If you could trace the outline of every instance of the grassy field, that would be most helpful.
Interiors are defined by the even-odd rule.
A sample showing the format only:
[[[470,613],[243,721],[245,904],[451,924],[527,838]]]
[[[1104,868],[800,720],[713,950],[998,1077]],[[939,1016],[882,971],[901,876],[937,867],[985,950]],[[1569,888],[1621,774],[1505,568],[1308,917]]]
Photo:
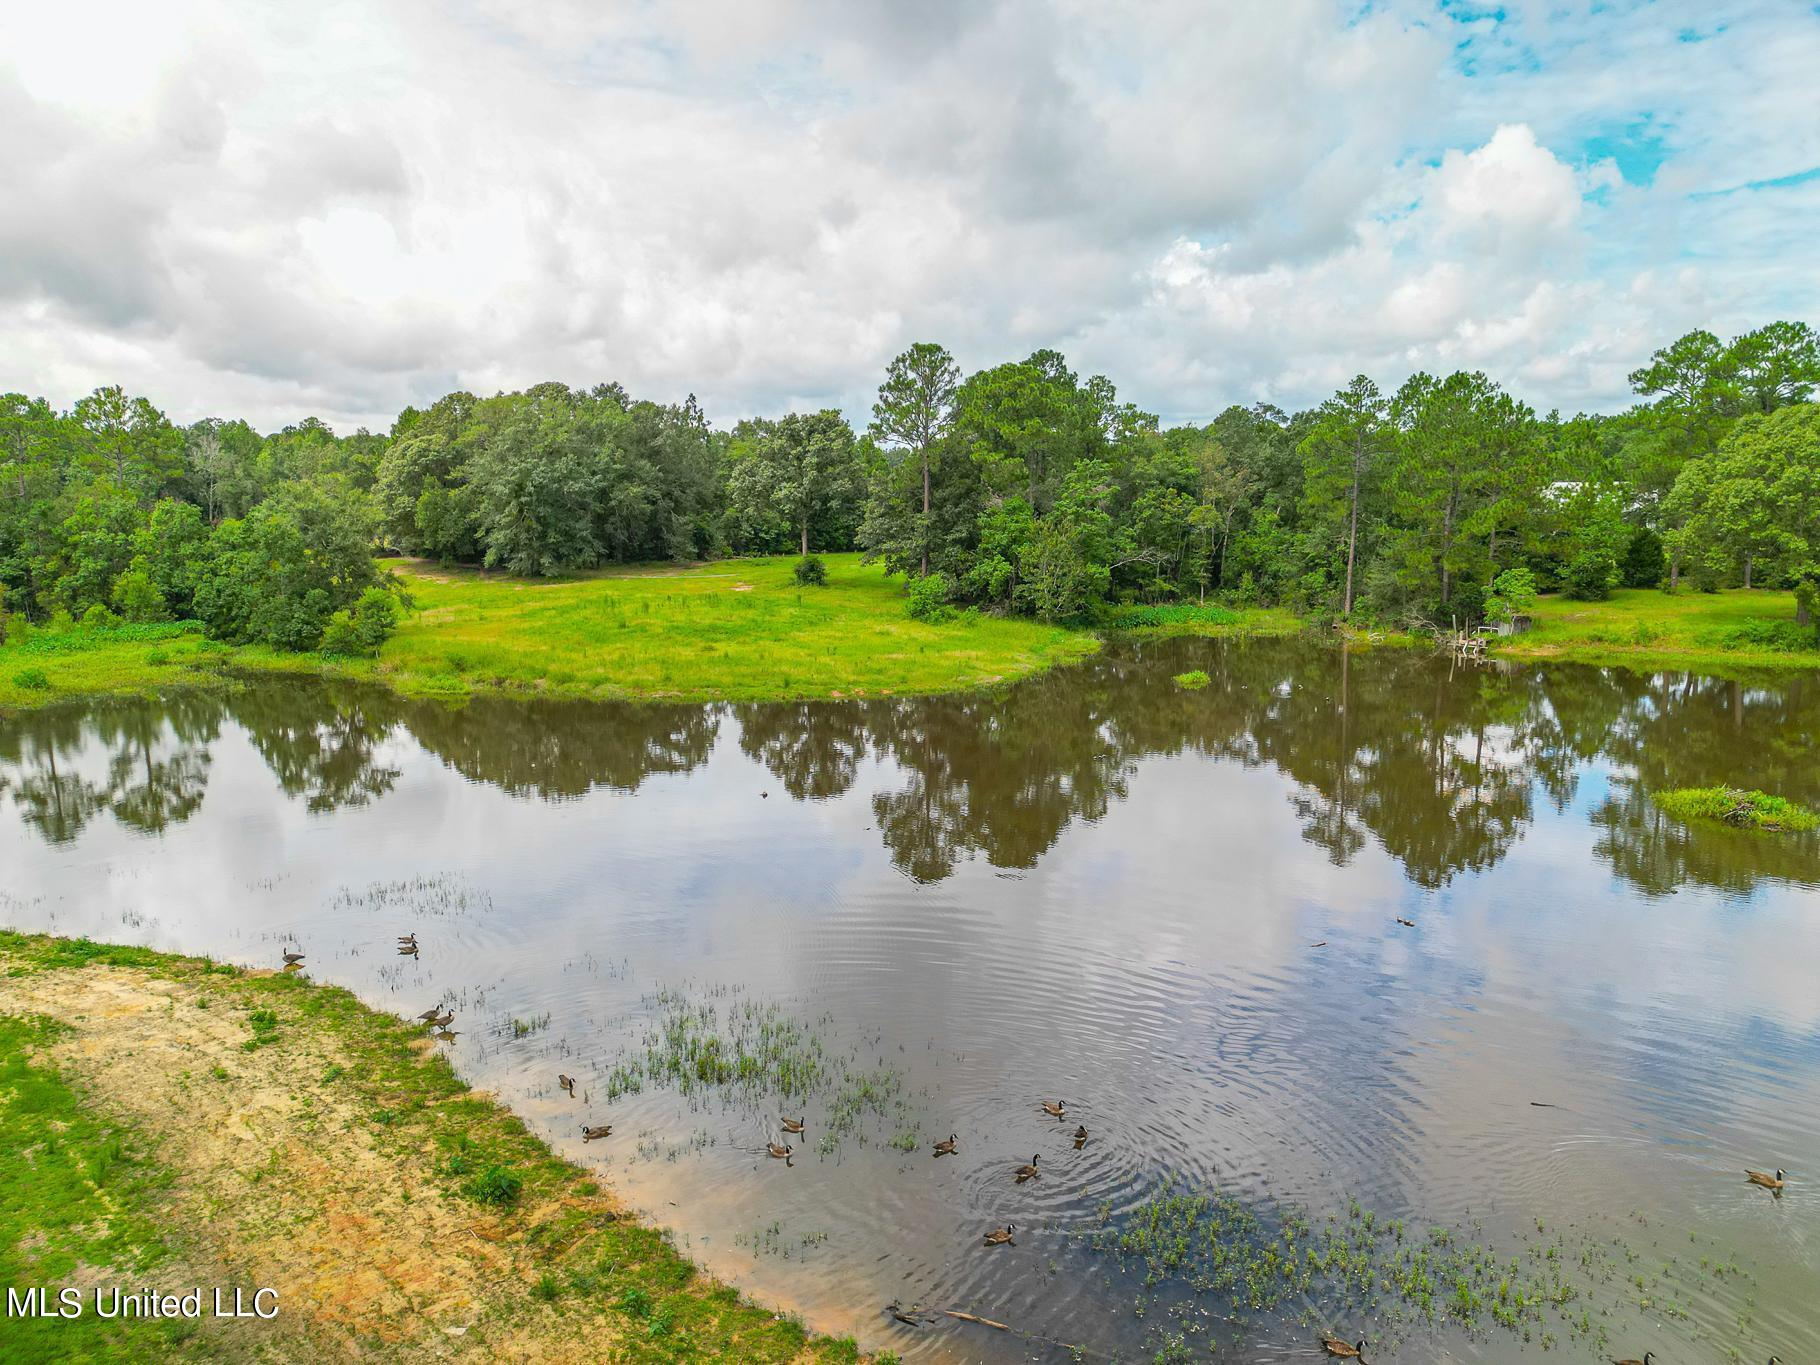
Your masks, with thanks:
[[[465,1086],[419,1028],[365,1008],[350,993],[281,974],[256,973],[151,951],[0,931],[0,1134],[10,1158],[0,1165],[0,1276],[9,1285],[83,1286],[88,1311],[77,1321],[15,1319],[0,1334],[0,1359],[81,1361],[419,1359],[858,1361],[853,1341],[812,1336],[797,1319],[753,1305],[703,1274],[659,1233],[631,1217],[581,1169],[555,1156],[510,1113]],[[280,1312],[273,1322],[97,1319],[94,1285],[179,1291],[195,1286],[274,1287]]]
[[[1722,672],[1742,668],[1820,668],[1820,649],[1815,649],[1813,632],[1797,629],[1791,592],[1733,590],[1710,594],[1687,590],[1671,595],[1655,590],[1618,590],[1604,602],[1583,602],[1555,596],[1542,599],[1533,610],[1534,629],[1495,646],[1497,656],[1518,659],[1556,658],[1581,662]]]
[[[800,588],[792,581],[793,558],[722,561],[687,570],[645,566],[545,584],[412,564],[396,564],[419,608],[382,653],[377,674],[406,692],[442,694],[478,687],[535,690],[569,696],[679,700],[745,700],[923,693],[964,689],[1011,680],[1086,655],[1098,647],[1091,635],[1020,619],[967,614],[937,625],[913,621],[905,612],[902,584],[852,555],[828,555],[828,586]]]
[[[245,671],[367,677],[409,694],[457,698],[482,690],[571,697],[683,700],[758,700],[943,692],[1005,682],[1091,654],[1099,645],[1092,634],[1023,620],[965,613],[939,625],[916,622],[905,614],[902,585],[852,555],[829,555],[827,587],[799,589],[791,579],[792,559],[730,560],[692,568],[645,566],[553,581],[529,581],[405,561],[389,561],[417,605],[377,660],[352,661],[218,645],[175,626],[68,632],[0,648],[0,706],[27,707],[70,694],[146,692],[174,684],[208,684]]]

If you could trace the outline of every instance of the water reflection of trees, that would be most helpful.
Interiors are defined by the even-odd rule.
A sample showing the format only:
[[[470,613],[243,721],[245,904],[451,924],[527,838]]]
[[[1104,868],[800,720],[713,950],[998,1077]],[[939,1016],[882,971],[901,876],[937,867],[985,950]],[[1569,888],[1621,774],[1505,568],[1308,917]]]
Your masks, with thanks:
[[[183,696],[159,702],[136,700],[111,701],[84,708],[56,707],[17,715],[0,724],[0,792],[9,791],[24,823],[53,845],[75,841],[95,816],[105,811],[130,828],[154,835],[189,818],[200,805],[209,778],[210,746],[219,733],[220,707],[202,696]],[[82,762],[93,742],[107,753],[104,769]]]
[[[1767,846],[1725,831],[1687,830],[1666,821],[1637,793],[1727,780],[1816,802],[1820,691],[1804,679],[1763,686],[1582,668],[1454,670],[1447,661],[1404,650],[1355,654],[1285,641],[1210,648],[1181,642],[1120,651],[1002,692],[900,702],[742,709],[743,746],[797,796],[837,796],[852,785],[869,750],[897,771],[871,799],[878,826],[898,868],[921,880],[939,880],[972,855],[1004,868],[1030,868],[1073,820],[1096,820],[1120,796],[1140,759],[1188,752],[1275,768],[1295,783],[1290,799],[1308,840],[1343,865],[1374,840],[1421,886],[1438,887],[1459,873],[1491,868],[1507,854],[1533,820],[1536,800],[1566,810],[1589,763],[1614,769],[1630,804],[1603,803],[1597,816],[1596,853],[1647,891],[1688,879],[1738,889],[1762,877],[1816,877],[1814,840],[1783,840]],[[1205,690],[1177,689],[1171,676],[1194,664],[1211,675]]]
[[[1688,882],[1743,893],[1765,878],[1820,883],[1820,838],[1785,834],[1772,837],[1718,826],[1687,827],[1665,817],[1650,798],[1650,792],[1722,784],[1777,793],[1811,807],[1820,807],[1820,689],[1809,675],[1792,675],[1758,681],[1666,674],[1633,681],[1634,698],[1608,728],[1604,750],[1616,774],[1604,801],[1594,813],[1596,855],[1645,892],[1663,895]]]
[[[418,743],[469,779],[495,785],[515,795],[560,799],[579,797],[600,786],[631,793],[652,775],[687,773],[707,761],[720,727],[718,707],[666,705],[615,706],[586,702],[531,702],[489,697],[455,708],[433,702],[402,703],[399,714]]]
[[[397,725],[396,701],[373,689],[337,684],[252,688],[232,695],[225,707],[243,729],[288,796],[301,799],[312,813],[368,804],[392,791],[400,770],[379,758],[380,747]]]
[[[870,755],[882,760],[871,809],[895,865],[918,880],[942,880],[970,857],[1007,869],[1032,868],[1072,822],[1102,817],[1145,757],[1193,753],[1281,771],[1306,840],[1343,865],[1375,841],[1423,887],[1496,864],[1524,834],[1537,800],[1565,810],[1591,761],[1610,772],[1594,816],[1594,853],[1643,890],[1660,893],[1688,880],[1741,891],[1763,877],[1817,880],[1815,839],[1762,840],[1722,830],[1688,830],[1660,816],[1649,792],[1725,781],[1820,805],[1820,686],[1805,677],[1767,684],[1565,667],[1454,672],[1445,661],[1405,650],[1353,654],[1291,641],[1213,646],[1187,640],[1110,651],[1081,667],[1051,673],[1009,689],[947,697],[725,708],[477,700],[456,708],[350,685],[263,685],[222,697],[186,696],[24,713],[0,721],[0,784],[29,826],[50,842],[70,842],[102,811],[133,828],[157,833],[198,810],[210,775],[210,750],[225,720],[242,729],[285,793],[318,812],[376,801],[400,778],[387,740],[407,736],[467,778],[536,799],[575,798],[601,786],[632,792],[652,775],[687,773],[708,761],[724,714],[736,717],[739,746],[797,800],[830,799],[854,789]],[[1170,680],[1187,666],[1208,672],[1210,686],[1189,692]]]

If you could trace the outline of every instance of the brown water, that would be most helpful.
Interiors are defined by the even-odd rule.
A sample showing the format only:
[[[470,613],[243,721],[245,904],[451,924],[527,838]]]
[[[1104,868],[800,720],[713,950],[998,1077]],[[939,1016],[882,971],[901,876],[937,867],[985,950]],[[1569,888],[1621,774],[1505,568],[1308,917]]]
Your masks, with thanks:
[[[1307,1357],[1321,1325],[1380,1341],[1379,1358],[1511,1360],[1551,1345],[1565,1358],[1815,1359],[1820,1339],[1820,842],[1674,825],[1651,806],[1651,791],[1725,781],[1820,805],[1820,680],[1733,681],[1576,668],[1462,670],[1410,652],[1349,656],[1315,644],[1178,642],[1129,647],[999,693],[937,699],[766,706],[619,707],[479,701],[457,710],[336,685],[257,685],[234,697],[99,703],[0,718],[0,922],[276,965],[281,946],[302,945],[310,973],[408,1017],[444,998],[458,1009],[456,1063],[578,1160],[590,1163],[715,1270],[866,1345],[929,1358],[1068,1359],[1042,1336],[1129,1361],[1185,1342],[1187,1360]],[[1216,1188],[1264,1220],[1401,1219],[1415,1241],[1437,1227],[1527,1266],[1566,1262],[1591,1330],[1573,1335],[1551,1309],[1524,1331],[1428,1320],[1385,1293],[1348,1295],[1316,1282],[1255,1313],[1087,1245],[1104,1220],[1117,1229],[1165,1176],[1180,1189]],[[714,1008],[717,1024],[747,1003],[800,1018],[842,1070],[873,1075],[878,1101],[821,1151],[850,1085],[829,1079],[805,1101],[656,1084],[608,1099],[614,1066],[645,1056],[645,1034],[677,1009]],[[982,1313],[1032,1337],[952,1322],[904,1327],[880,1309],[892,1300]],[[761,1155],[785,1107],[810,1120],[791,1166]],[[1790,1170],[1782,1198],[1744,1184],[1744,1166]],[[985,1250],[981,1231],[1009,1220],[1020,1245]],[[577,1126],[610,1119],[615,1137],[583,1147]],[[1009,1173],[1035,1151],[1046,1174],[1020,1187]],[[935,1160],[928,1143],[953,1131],[960,1155]],[[391,939],[411,929],[424,951],[401,960]],[[1170,681],[1189,667],[1213,676],[1201,692]],[[1037,1110],[1050,1097],[1068,1100],[1065,1124]],[[557,1090],[558,1070],[580,1077],[581,1099]]]

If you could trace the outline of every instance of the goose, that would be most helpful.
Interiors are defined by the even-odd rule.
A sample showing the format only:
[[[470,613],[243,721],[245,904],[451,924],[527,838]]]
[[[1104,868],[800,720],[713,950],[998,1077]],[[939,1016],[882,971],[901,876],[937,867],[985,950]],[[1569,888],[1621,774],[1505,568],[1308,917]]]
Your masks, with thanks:
[[[957,1154],[957,1135],[952,1133],[948,1139],[937,1141],[934,1145],[934,1156],[938,1158],[944,1155],[952,1155]]]
[[[1029,1164],[1017,1166],[1013,1173],[1017,1183],[1023,1183],[1039,1175],[1038,1164],[1040,1153],[1032,1157]]]
[[[1041,1105],[1043,1112],[1058,1119],[1064,1117],[1066,1103],[1064,1099],[1054,1101],[1044,1101]]]
[[[447,1029],[454,1017],[454,1011],[447,1011],[429,1018],[428,1023],[434,1028]]]
[[[282,959],[285,965],[290,966],[296,965],[302,962],[305,957],[304,953],[287,951],[282,954]]]
[[[1356,1344],[1347,1342],[1330,1333],[1323,1336],[1322,1345],[1327,1354],[1340,1358],[1359,1359],[1363,1365],[1363,1352],[1368,1344],[1365,1338],[1361,1337]]]
[[[985,1233],[983,1241],[985,1246],[1015,1245],[1014,1234],[1016,1224],[1008,1224],[1004,1227],[991,1230]]]
[[[1620,1360],[1614,1359],[1611,1365],[1648,1365],[1653,1358],[1653,1352],[1646,1351],[1641,1361],[1633,1359]]]
[[[581,1130],[584,1143],[595,1140],[603,1139],[611,1135],[612,1129],[612,1124],[602,1124],[598,1125],[584,1125]]]
[[[413,932],[406,934],[397,936],[397,942],[401,945],[415,945],[416,941],[416,934]]]
[[[1083,1146],[1089,1137],[1088,1131],[1083,1124],[1078,1126],[1073,1135],[1073,1139],[1074,1145],[1077,1150]]]
[[[806,1116],[793,1119],[786,1117],[779,1118],[782,1131],[788,1134],[800,1134],[804,1132]]]
[[[434,1034],[434,1036],[438,1042],[447,1043],[452,1043],[458,1035],[457,1031],[444,1027],[441,1031]]]
[[[1779,1168],[1771,1175],[1764,1172],[1746,1169],[1745,1173],[1749,1182],[1779,1192],[1785,1185],[1785,1171]]]
[[[574,1096],[576,1083],[573,1077],[559,1073],[558,1080],[559,1086],[572,1097]]]
[[[432,1007],[416,1016],[417,1020],[425,1023],[429,1023],[438,1017],[441,1011],[440,1004]]]
[[[1398,916],[1400,917],[1396,917],[1396,922],[1401,925],[1407,927],[1416,927],[1415,922],[1412,920]]]
[[[766,1150],[769,1157],[776,1159],[783,1159],[788,1167],[792,1162],[792,1147],[786,1144],[769,1143]]]

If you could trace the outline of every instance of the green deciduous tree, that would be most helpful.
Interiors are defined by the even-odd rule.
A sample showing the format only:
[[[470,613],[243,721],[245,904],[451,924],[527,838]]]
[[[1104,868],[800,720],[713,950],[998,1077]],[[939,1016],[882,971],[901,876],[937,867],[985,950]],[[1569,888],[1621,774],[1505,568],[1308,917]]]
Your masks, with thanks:
[[[1685,467],[1669,499],[1683,523],[1670,539],[1714,580],[1729,570],[1750,583],[1756,575],[1793,584],[1820,578],[1820,405],[1802,404],[1742,419],[1711,458]]]
[[[857,454],[853,432],[839,412],[831,409],[809,414],[791,414],[779,420],[747,422],[736,436],[728,488],[729,510],[752,526],[785,526],[796,536],[803,557],[811,551],[811,528],[820,514],[834,512],[854,520],[865,486],[864,471]]]
[[[332,614],[355,602],[378,578],[370,552],[371,526],[361,503],[331,496],[310,484],[287,485],[253,509],[246,518],[225,520],[210,536],[206,566],[195,594],[195,609],[213,637],[237,643],[262,643],[285,649],[315,648]]]

